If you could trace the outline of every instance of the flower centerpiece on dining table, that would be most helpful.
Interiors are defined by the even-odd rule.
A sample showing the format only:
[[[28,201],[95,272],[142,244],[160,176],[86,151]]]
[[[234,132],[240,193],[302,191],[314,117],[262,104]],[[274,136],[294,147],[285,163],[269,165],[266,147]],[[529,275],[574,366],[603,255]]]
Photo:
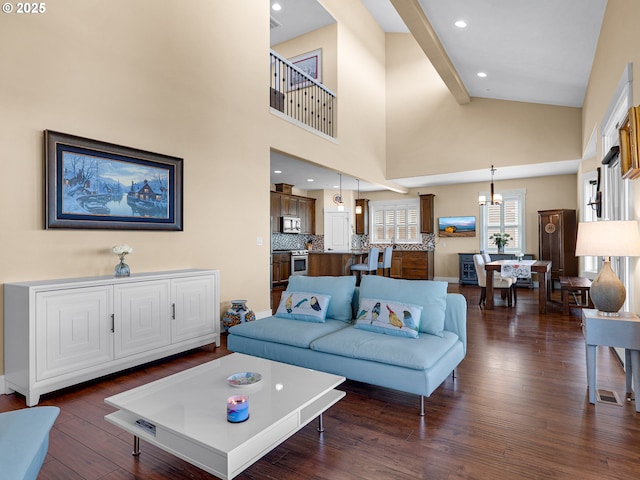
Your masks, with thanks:
[[[512,238],[510,234],[506,233],[494,233],[488,238],[496,245],[498,249],[498,253],[504,253],[504,247],[508,245],[511,238]]]
[[[117,255],[120,259],[120,263],[116,265],[114,272],[114,277],[126,277],[130,276],[130,269],[128,265],[124,261],[125,256],[129,254],[133,253],[133,248],[126,244],[120,244],[112,247],[113,253]]]

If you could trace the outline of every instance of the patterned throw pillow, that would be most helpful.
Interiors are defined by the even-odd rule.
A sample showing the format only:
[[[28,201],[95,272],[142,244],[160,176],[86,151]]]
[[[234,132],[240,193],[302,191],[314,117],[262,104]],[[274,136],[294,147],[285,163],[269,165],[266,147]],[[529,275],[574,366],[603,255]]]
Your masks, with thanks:
[[[422,306],[407,304],[385,300],[362,298],[359,305],[355,327],[360,329],[392,335],[414,338],[418,338]]]
[[[285,291],[282,295],[280,303],[275,315],[276,317],[288,319],[299,320],[318,323],[324,323],[329,305],[331,296],[314,293]]]
[[[427,280],[410,280],[390,278],[377,275],[367,275],[362,278],[359,295],[363,298],[376,298],[398,303],[405,303],[422,306],[420,326],[420,332],[427,333],[443,337],[447,299],[448,282]]]

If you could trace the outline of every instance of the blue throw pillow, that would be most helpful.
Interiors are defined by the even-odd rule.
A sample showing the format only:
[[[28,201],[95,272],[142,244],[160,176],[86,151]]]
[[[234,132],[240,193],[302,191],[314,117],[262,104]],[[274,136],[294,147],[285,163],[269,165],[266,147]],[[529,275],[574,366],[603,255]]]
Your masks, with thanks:
[[[362,278],[360,289],[360,298],[369,298],[385,300],[422,306],[422,314],[419,328],[421,332],[428,333],[442,337],[442,332],[444,328],[447,293],[447,283],[441,281],[419,280],[408,280],[396,279],[374,275],[367,275]]]
[[[362,298],[360,301],[355,327],[360,329],[392,335],[414,338],[418,337],[422,306],[384,300]]]
[[[325,322],[325,319],[330,303],[331,296],[321,294],[300,292],[284,292],[281,298],[281,301],[277,310],[275,316],[281,318],[321,323]]]
[[[354,294],[356,280],[356,276],[324,276],[312,277],[299,275],[289,277],[289,283],[286,292],[308,292],[327,295],[331,296],[331,300],[326,317],[347,322],[351,322],[353,317],[352,306],[351,302]]]

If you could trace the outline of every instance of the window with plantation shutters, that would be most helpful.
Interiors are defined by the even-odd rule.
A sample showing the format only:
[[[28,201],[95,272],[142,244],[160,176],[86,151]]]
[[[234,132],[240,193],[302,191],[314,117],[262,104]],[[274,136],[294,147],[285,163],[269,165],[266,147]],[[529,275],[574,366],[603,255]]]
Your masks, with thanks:
[[[510,253],[515,254],[522,253],[526,253],[524,208],[526,192],[525,190],[517,190],[519,191],[502,192],[503,199],[503,203],[499,205],[490,205],[480,206],[480,248],[484,251],[490,253],[497,253],[497,247],[490,238],[492,234],[501,233],[506,233],[510,235],[509,243],[505,248],[505,253]]]
[[[370,237],[370,243],[417,243],[420,241],[419,208],[419,199],[413,200],[370,202],[369,206],[371,218],[370,221],[371,228]]]

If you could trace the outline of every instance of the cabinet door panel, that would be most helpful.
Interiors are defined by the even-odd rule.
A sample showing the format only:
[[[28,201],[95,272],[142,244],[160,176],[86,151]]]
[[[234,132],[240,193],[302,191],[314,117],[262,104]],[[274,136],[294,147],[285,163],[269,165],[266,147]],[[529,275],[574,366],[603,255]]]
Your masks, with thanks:
[[[113,356],[111,325],[112,286],[102,286],[53,291],[41,292],[36,295],[36,380],[42,380],[102,364],[111,361]]]
[[[172,295],[174,315],[172,321],[172,342],[177,342],[215,333],[216,331],[214,305],[219,300],[214,298],[214,278],[210,276],[175,279],[172,282]]]
[[[119,286],[114,286],[114,329],[116,333],[114,337],[115,358],[120,358],[167,345],[171,343],[169,294],[170,296],[169,280],[160,280]]]

